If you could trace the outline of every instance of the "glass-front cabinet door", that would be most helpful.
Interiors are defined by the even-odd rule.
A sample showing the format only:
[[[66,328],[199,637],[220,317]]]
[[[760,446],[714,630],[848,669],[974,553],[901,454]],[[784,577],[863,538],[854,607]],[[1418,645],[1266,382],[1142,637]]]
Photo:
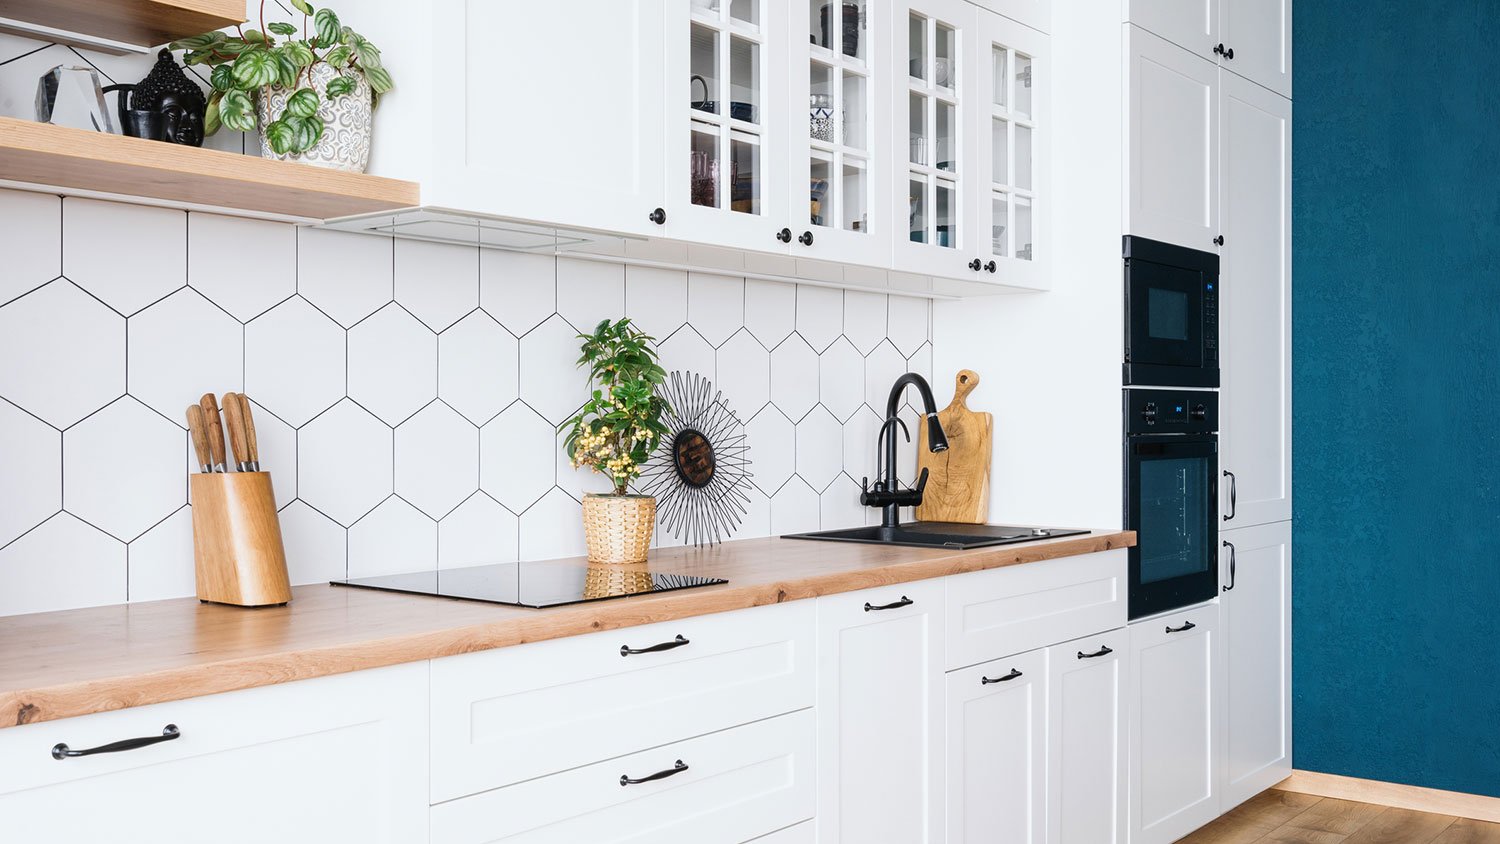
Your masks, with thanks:
[[[786,157],[787,109],[787,3],[770,0],[670,0],[668,14],[666,103],[668,212],[661,233],[671,238],[743,248],[764,249],[772,242],[771,223],[782,226],[789,179]],[[630,73],[631,68],[616,68],[613,72]]]
[[[1047,287],[1044,264],[1049,260],[1048,195],[1049,176],[1047,139],[1050,72],[1045,35],[998,15],[980,10],[978,17],[980,77],[974,144],[989,153],[978,157],[976,187],[971,193],[970,217],[978,224],[970,250],[979,257],[982,277],[1007,284],[1035,288]]]
[[[891,130],[903,166],[893,167],[896,175],[893,208],[902,213],[894,243],[894,265],[899,270],[953,276],[967,260],[972,248],[967,241],[965,199],[974,183],[975,162],[966,133],[970,97],[977,93],[971,57],[977,10],[962,0],[920,0],[893,4],[893,61],[897,82],[893,86]]]
[[[886,125],[886,108],[882,95],[889,83],[889,61],[884,16],[873,16],[877,4],[871,0],[796,0],[792,30],[790,158],[793,176],[788,217],[794,254],[839,261],[867,262],[878,244],[883,247],[891,235],[884,174],[889,166],[888,139],[878,128]]]

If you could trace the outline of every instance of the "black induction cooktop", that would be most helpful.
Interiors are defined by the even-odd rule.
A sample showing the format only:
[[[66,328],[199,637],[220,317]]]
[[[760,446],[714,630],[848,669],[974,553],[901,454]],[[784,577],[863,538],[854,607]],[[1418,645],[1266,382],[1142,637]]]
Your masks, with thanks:
[[[363,588],[535,608],[539,608],[656,593],[727,583],[725,579],[661,572],[558,562],[524,562],[495,564],[464,568],[386,575],[330,581],[332,585]]]

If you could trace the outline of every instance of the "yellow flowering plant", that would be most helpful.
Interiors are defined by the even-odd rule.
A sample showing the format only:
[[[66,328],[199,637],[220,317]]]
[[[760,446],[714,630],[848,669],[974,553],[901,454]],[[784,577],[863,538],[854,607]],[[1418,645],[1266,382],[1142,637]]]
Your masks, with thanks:
[[[665,378],[665,370],[659,365],[653,337],[633,327],[627,317],[616,321],[602,320],[592,333],[576,335],[582,342],[578,367],[588,367],[593,390],[578,414],[561,425],[560,429],[568,429],[564,445],[573,468],[588,467],[610,478],[616,495],[626,495],[629,483],[640,475],[641,468],[668,430],[660,418],[669,406],[655,391]]]

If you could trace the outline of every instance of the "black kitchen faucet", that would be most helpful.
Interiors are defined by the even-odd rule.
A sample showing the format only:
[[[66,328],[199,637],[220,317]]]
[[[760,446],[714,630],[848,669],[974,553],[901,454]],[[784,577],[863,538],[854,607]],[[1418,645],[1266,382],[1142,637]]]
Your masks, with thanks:
[[[924,467],[914,488],[902,489],[897,476],[897,446],[893,430],[899,426],[908,442],[911,438],[910,431],[897,414],[897,406],[906,387],[913,384],[918,390],[928,424],[928,448],[933,454],[948,449],[947,439],[939,422],[930,384],[920,375],[909,371],[896,380],[889,394],[885,418],[877,437],[877,479],[872,487],[868,478],[862,479],[861,505],[882,508],[882,528],[895,528],[899,526],[899,507],[921,505],[929,471]]]

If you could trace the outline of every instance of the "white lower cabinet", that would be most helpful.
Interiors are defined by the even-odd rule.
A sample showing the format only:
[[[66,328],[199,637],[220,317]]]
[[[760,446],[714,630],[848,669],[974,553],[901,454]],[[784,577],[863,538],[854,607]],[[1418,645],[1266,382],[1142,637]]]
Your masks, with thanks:
[[[943,580],[935,579],[817,598],[819,660],[817,705],[819,758],[818,807],[819,842],[857,844],[935,844],[943,840]]]
[[[1176,840],[1218,816],[1220,810],[1219,773],[1221,750],[1222,672],[1219,663],[1219,604],[1212,603],[1131,623],[1129,630],[1129,791],[1130,840],[1132,844],[1165,844]]]
[[[1047,657],[1045,650],[1037,650],[947,674],[947,841],[951,844],[983,844],[1000,841],[1022,844],[1044,844],[1046,825],[1047,754]]]
[[[432,844],[583,844],[712,844],[750,841],[813,817],[815,802],[815,725],[813,712],[805,710],[543,777],[432,807]],[[617,725],[628,733],[629,721]]]
[[[1123,628],[1047,648],[1047,844],[1123,844],[1127,841],[1125,803],[1126,797],[1125,690],[1129,644],[1129,633]]]
[[[357,841],[402,844],[428,841],[426,661],[0,730],[0,838],[9,841],[135,844],[305,842]],[[174,724],[178,737],[130,750],[54,759],[54,746],[83,751],[132,738],[159,737]]]

